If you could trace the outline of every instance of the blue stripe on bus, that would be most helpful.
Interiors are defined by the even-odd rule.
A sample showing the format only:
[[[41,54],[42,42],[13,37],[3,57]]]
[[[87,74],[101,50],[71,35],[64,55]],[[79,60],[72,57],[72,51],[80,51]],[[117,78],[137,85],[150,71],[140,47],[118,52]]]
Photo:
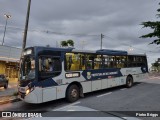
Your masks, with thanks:
[[[47,79],[41,82],[42,83],[42,87],[46,87],[55,86],[59,85],[51,78],[50,78],[48,79]]]
[[[120,73],[120,69],[112,68],[108,68],[110,69],[106,69],[92,70],[85,70],[82,72],[82,76],[87,80],[91,80],[104,79],[111,77],[118,77],[123,76],[121,72]]]
[[[127,51],[117,50],[103,49],[99,50],[98,50],[95,52],[101,54],[114,55],[127,55],[129,53]]]
[[[52,78],[48,78],[48,79],[41,81],[36,81],[32,82],[32,86],[31,84],[32,88],[33,86],[38,87],[46,87],[57,86],[58,85]]]

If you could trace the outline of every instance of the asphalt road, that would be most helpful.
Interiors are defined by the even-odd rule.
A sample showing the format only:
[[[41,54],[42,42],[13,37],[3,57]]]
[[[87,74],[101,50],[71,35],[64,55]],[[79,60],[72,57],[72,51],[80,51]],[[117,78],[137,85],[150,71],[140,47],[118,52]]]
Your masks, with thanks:
[[[8,87],[9,88],[5,89],[2,87],[0,87],[0,97],[3,96],[13,95],[17,90],[17,83],[9,83]]]
[[[41,104],[35,105],[37,104],[29,104],[22,101],[13,103],[5,104],[0,106],[0,111],[43,111],[43,112],[56,110],[57,109],[65,108],[69,106],[81,106],[86,107],[100,111],[160,111],[160,76],[152,76],[148,79],[143,80],[143,82],[137,83],[131,88],[126,88],[123,86],[113,88],[85,94],[85,97],[72,104],[71,103],[67,103],[64,99],[57,100]]]

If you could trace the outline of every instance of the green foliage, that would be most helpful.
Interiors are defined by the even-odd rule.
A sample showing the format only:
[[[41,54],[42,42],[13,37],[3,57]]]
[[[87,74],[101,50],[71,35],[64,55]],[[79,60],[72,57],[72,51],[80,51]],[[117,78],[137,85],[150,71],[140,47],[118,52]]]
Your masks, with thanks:
[[[143,26],[143,28],[149,27],[149,28],[153,29],[153,32],[149,33],[145,35],[143,35],[139,38],[155,38],[155,40],[154,40],[149,44],[155,44],[159,45],[160,43],[160,21],[157,21],[153,22],[150,21],[146,22],[142,22],[141,26],[142,24]],[[160,17],[160,14],[157,14],[158,18]],[[160,12],[160,9],[156,10],[159,12]],[[160,6],[160,3],[159,4]]]
[[[64,47],[68,46],[68,43],[65,41],[61,41],[61,46]]]
[[[152,66],[157,67],[159,67],[160,65],[160,63],[156,62],[152,64]]]
[[[66,41],[61,41],[61,46],[64,47],[70,46],[74,46],[74,41],[70,39]]]
[[[157,61],[154,62],[156,63],[152,63],[152,68],[153,68],[157,71],[159,72],[160,70],[160,63]]]
[[[74,44],[73,40],[67,40],[68,45],[73,46],[74,46]]]

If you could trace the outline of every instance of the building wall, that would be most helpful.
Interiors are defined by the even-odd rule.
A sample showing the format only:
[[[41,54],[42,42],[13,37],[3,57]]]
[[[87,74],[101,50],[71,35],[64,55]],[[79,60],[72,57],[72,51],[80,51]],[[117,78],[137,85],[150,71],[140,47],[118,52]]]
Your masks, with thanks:
[[[9,61],[14,62],[19,61],[21,53],[21,49],[13,47],[7,46],[1,46],[0,44],[0,60],[5,61]]]
[[[5,74],[5,72],[6,66],[4,61],[0,61],[0,74]]]
[[[0,44],[0,74],[5,74],[9,79],[10,80],[14,80],[16,79],[17,81],[18,77],[18,73],[19,73],[18,67],[21,53],[21,49],[13,47],[7,46],[1,46]]]

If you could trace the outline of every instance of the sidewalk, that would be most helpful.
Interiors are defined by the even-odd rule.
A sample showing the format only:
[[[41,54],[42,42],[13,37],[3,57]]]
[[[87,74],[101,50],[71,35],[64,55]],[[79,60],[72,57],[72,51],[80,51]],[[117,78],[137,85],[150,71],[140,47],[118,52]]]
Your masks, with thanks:
[[[20,101],[20,99],[16,96],[0,96],[0,105],[3,104],[10,103],[18,101]]]
[[[17,80],[11,80],[10,82],[9,80],[8,88],[6,89],[2,88],[4,87],[0,88],[0,106],[2,104],[14,102],[19,101],[19,99],[16,95],[17,91],[17,84],[18,84]]]
[[[160,76],[160,72],[151,72],[153,73],[149,73],[149,76]]]

